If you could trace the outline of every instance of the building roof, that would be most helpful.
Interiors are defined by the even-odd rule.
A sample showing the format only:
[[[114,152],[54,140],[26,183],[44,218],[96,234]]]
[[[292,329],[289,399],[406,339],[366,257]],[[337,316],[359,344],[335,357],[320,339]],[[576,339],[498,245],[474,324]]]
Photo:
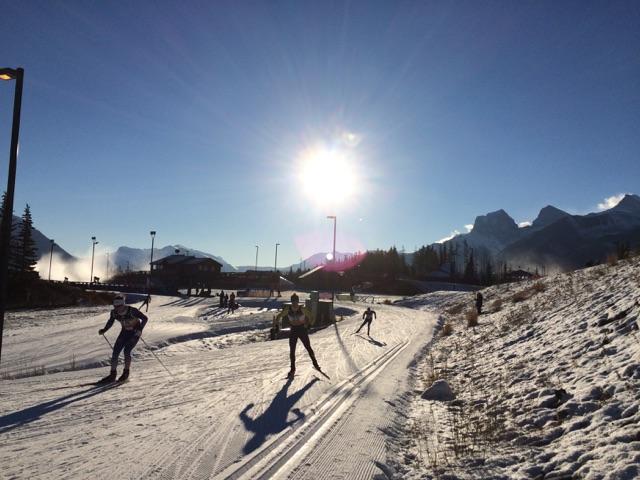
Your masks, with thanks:
[[[222,267],[221,263],[213,259],[205,257],[204,258],[200,258],[192,256],[182,255],[178,255],[174,254],[160,259],[153,262],[152,261],[152,265],[185,264],[193,265],[202,264],[209,264],[213,263],[218,265]]]

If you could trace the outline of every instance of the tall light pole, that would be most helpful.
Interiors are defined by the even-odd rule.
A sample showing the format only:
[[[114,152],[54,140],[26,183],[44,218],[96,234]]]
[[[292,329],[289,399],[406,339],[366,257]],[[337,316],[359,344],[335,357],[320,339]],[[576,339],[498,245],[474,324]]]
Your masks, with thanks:
[[[7,184],[5,210],[2,214],[3,217],[0,229],[0,359],[2,348],[2,338],[4,322],[4,317],[7,294],[8,272],[8,262],[13,210],[19,134],[24,71],[22,68],[13,69],[9,68],[0,68],[0,80],[16,80],[13,110],[13,117],[10,150],[9,168]]]
[[[337,220],[336,216],[327,216],[328,219],[333,219],[334,223],[333,240],[333,247],[332,260],[335,264],[336,258],[335,259],[336,252],[336,226]]]
[[[151,278],[152,272],[153,266],[152,268],[153,259],[154,247],[154,243],[156,232],[157,231],[150,231],[151,241],[151,245],[150,264],[149,281],[148,290],[148,294],[150,294],[151,284]]]
[[[52,261],[52,257],[54,246],[54,240],[52,239],[50,239],[50,246],[51,244],[50,253],[50,260],[48,277],[48,281],[51,281],[51,273]]]
[[[279,243],[276,243],[275,246],[275,255],[274,268],[274,272],[277,272],[277,255]]]
[[[335,267],[336,261],[336,257],[335,259],[336,251],[336,228],[337,218],[334,214],[334,216],[327,216],[328,219],[333,219],[334,223],[333,240],[333,246],[332,261]],[[332,289],[332,302],[335,298],[335,289],[336,288]]]
[[[109,279],[109,252],[106,252],[106,273],[105,278],[108,279]]]
[[[92,244],[92,253],[91,270],[90,285],[93,284],[93,273],[94,259],[95,249],[95,245],[99,243],[100,242],[96,241],[96,237],[94,235],[92,238],[91,236]]]
[[[258,270],[258,266],[257,268],[258,262],[258,256],[259,246],[257,245],[255,246],[256,250],[255,267],[256,273]]]

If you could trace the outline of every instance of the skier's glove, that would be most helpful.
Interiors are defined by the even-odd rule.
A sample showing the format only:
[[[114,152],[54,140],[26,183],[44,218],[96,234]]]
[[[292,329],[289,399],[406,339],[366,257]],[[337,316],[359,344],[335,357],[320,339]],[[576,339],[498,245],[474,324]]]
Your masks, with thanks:
[[[98,335],[104,335],[105,331],[105,329],[99,329],[98,333],[100,334]]]

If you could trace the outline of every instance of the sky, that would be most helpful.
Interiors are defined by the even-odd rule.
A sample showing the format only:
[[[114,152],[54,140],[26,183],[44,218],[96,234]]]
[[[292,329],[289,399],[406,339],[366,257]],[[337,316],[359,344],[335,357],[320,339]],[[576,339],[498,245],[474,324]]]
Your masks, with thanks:
[[[258,244],[260,265],[272,265],[278,242],[278,265],[288,265],[314,253],[332,250],[334,214],[337,218],[337,251],[398,247],[409,252],[473,223],[476,216],[503,208],[519,223],[530,221],[548,203],[573,213],[587,213],[623,192],[640,193],[640,3],[612,1],[413,1],[125,2],[0,0],[0,66],[26,68],[15,205],[17,215],[29,203],[36,227],[74,255],[88,255],[95,235],[104,251],[122,246],[150,248],[150,230],[157,231],[156,246],[179,244],[218,255],[234,265],[253,265]],[[0,82],[0,185],[6,184],[13,95],[13,82]]]

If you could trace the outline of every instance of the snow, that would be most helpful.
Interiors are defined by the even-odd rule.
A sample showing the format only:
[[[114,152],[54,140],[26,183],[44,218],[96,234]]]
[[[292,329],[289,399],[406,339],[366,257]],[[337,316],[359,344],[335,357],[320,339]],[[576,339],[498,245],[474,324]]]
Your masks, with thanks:
[[[242,307],[231,315],[219,307],[215,298],[154,297],[144,335],[147,345],[136,346],[130,382],[113,387],[94,388],[86,384],[107,374],[110,348],[96,332],[106,322],[109,308],[101,307],[12,312],[6,321],[0,387],[0,479],[101,478],[184,479],[225,478],[365,479],[482,478],[518,479],[539,478],[631,479],[640,476],[640,334],[640,258],[539,280],[484,289],[485,306],[476,328],[466,328],[465,312],[474,307],[474,292],[438,292],[400,300],[391,305],[376,303],[370,337],[356,332],[368,303],[337,302],[339,323],[311,334],[311,343],[325,374],[314,370],[302,345],[298,343],[296,377],[287,381],[288,340],[267,341],[269,326],[282,300],[241,298]],[[435,395],[433,400],[421,398],[428,387],[443,388],[447,384],[454,395]],[[112,344],[119,330],[115,327],[107,335]]]
[[[390,425],[397,396],[408,388],[406,366],[430,339],[436,322],[434,314],[376,303],[377,319],[372,323],[371,337],[354,333],[368,304],[346,302],[337,304],[342,322],[311,334],[312,346],[328,378],[314,370],[300,342],[297,348],[297,375],[291,382],[285,378],[289,365],[288,340],[266,341],[268,329],[279,302],[241,298],[242,307],[232,315],[220,310],[215,299],[166,297],[154,297],[143,337],[153,350],[140,344],[135,348],[130,382],[111,388],[93,388],[85,384],[108,374],[109,345],[97,334],[108,318],[108,308],[79,308],[11,313],[6,325],[0,394],[0,478],[22,478],[250,478],[265,474],[278,478],[320,478],[330,476],[349,478],[370,478],[386,469],[386,430]],[[106,334],[112,343],[119,330],[115,327]],[[152,353],[158,356],[172,374],[167,373]],[[41,370],[58,372],[35,376]]]
[[[405,396],[404,417],[398,439],[392,447],[393,467],[398,478],[541,478],[630,479],[640,477],[640,336],[637,331],[640,312],[640,257],[611,266],[606,265],[548,278],[542,281],[499,286],[483,290],[486,314],[480,316],[478,328],[467,328],[463,313],[473,307],[474,295],[455,293],[428,294],[399,303],[440,314],[440,325],[448,324],[453,328],[450,336],[439,333],[427,353],[412,369],[413,390]],[[421,399],[420,394],[435,380],[446,380],[456,394],[456,400],[445,403]]]

